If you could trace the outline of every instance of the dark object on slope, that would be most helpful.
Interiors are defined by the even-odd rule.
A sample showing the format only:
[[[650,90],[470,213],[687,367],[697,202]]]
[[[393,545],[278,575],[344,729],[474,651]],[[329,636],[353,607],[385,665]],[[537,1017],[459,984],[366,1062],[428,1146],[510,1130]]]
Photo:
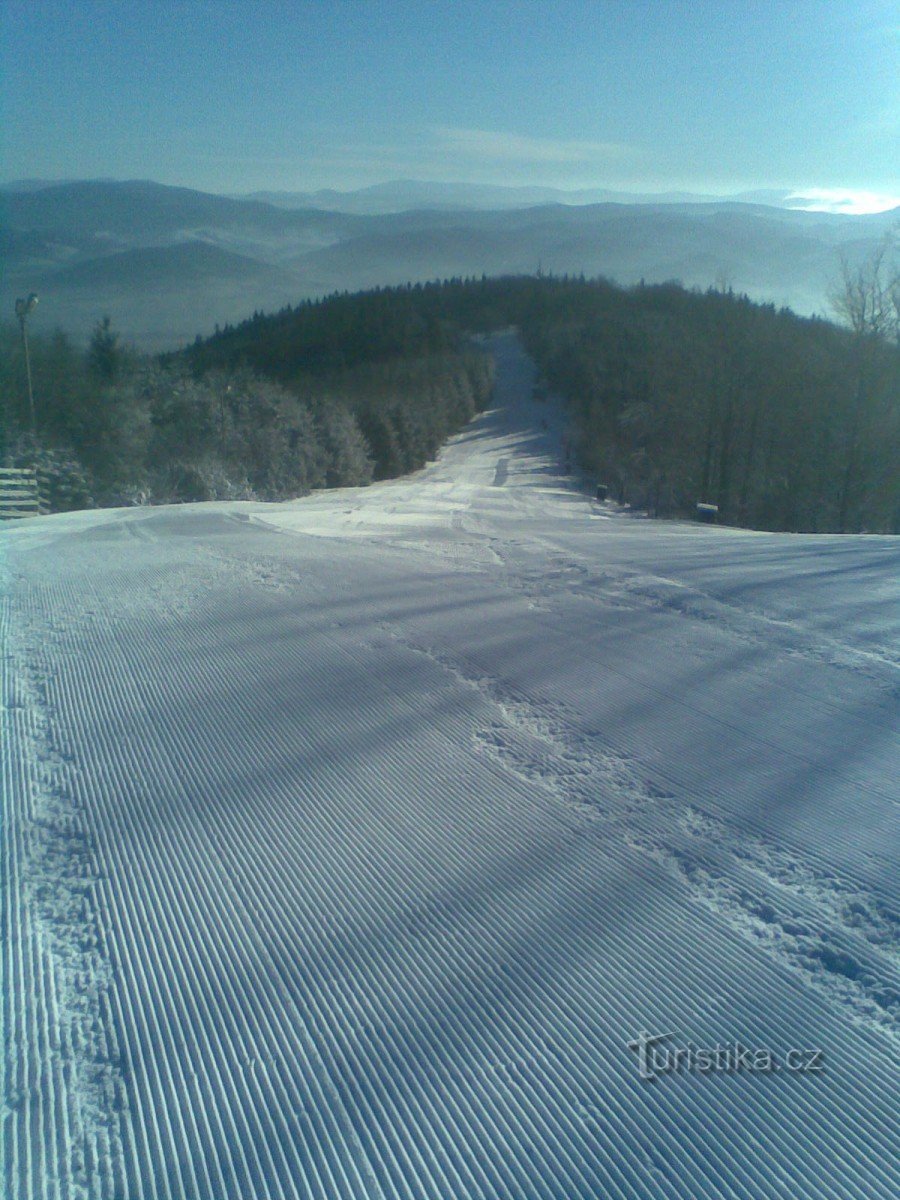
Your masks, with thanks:
[[[608,486],[604,484],[598,484],[596,487],[596,499],[599,501],[605,501],[607,498],[609,490]]]
[[[717,520],[719,510],[717,505],[702,503],[696,504],[696,516],[698,521],[709,524],[715,524]]]

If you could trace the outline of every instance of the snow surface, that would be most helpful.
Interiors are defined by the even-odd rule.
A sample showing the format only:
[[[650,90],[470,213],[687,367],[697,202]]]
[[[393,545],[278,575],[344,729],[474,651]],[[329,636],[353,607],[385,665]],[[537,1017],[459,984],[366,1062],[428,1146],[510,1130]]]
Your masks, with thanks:
[[[898,930],[897,855],[898,539],[775,535],[645,520],[577,492],[560,473],[561,411],[531,398],[532,369],[511,336],[497,337],[498,407],[476,419],[427,469],[407,479],[273,506],[248,503],[97,512],[33,520],[3,532],[3,731],[4,1195],[17,1200],[254,1200],[302,1197],[885,1197],[897,1195]],[[824,1070],[814,1074],[674,1073],[643,1081],[630,1042],[642,1031],[671,1034],[668,1044],[824,1050]]]

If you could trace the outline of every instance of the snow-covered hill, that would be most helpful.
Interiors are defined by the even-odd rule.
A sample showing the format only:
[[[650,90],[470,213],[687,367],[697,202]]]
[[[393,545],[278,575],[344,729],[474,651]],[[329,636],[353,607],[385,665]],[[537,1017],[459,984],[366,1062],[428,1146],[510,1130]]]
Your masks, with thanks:
[[[26,1200],[265,1200],[307,1197],[620,1197],[889,1198],[900,1185],[896,1163],[898,967],[897,733],[900,548],[896,538],[774,535],[643,520],[574,491],[561,473],[562,414],[531,396],[531,368],[511,336],[497,338],[499,400],[415,477],[282,505],[228,504],[72,514],[3,529],[3,1020],[6,1054],[5,1195]],[[770,1052],[777,1070],[754,1070],[734,1058],[737,1048]],[[636,1041],[660,1039],[642,1079]],[[718,1069],[703,1070],[696,1051],[719,1048]]]

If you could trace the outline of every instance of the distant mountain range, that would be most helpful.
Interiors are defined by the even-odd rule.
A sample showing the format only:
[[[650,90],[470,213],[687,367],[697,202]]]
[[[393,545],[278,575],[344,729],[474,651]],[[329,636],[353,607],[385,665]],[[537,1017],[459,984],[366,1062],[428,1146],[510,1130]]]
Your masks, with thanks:
[[[673,204],[722,202],[722,196],[675,191],[652,194],[600,189],[569,190],[549,187],[505,186],[462,183],[397,180],[348,191],[325,189],[312,192],[262,191],[234,197],[261,201],[283,208],[313,207],[360,215],[396,213],[416,208],[451,210],[490,209],[498,210],[548,204],[589,205],[605,203],[630,204]],[[805,207],[793,192],[785,190],[766,190],[740,193],[726,199],[736,202],[760,203],[778,207],[795,208]]]
[[[467,185],[394,183],[350,193],[270,193],[234,198],[145,182],[88,181],[59,184],[31,181],[0,188],[0,249],[3,265],[0,317],[11,317],[16,296],[35,290],[42,297],[33,328],[59,326],[83,343],[97,320],[107,312],[122,333],[145,349],[169,349],[223,324],[329,292],[455,276],[526,272],[603,274],[622,283],[678,279],[687,286],[728,285],[757,299],[790,306],[803,313],[827,312],[829,291],[839,274],[840,255],[858,261],[899,220],[900,211],[857,217],[785,208],[790,193],[753,193],[739,201],[671,194],[651,198],[595,193],[558,193],[550,189],[480,188]]]

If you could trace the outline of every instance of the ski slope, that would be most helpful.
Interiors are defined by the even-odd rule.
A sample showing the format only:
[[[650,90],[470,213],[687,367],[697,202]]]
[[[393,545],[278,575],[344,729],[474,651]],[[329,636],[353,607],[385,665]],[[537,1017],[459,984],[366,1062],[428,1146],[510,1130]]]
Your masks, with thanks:
[[[12,1200],[290,1200],[302,1198],[886,1198],[898,1194],[898,651],[900,548],[893,538],[775,535],[648,520],[590,500],[560,474],[561,412],[531,398],[532,369],[511,335],[497,337],[498,406],[475,420],[426,470],[406,479],[274,505],[239,503],[95,512],[37,519],[0,533],[3,581],[3,861],[4,1195]],[[817,1054],[821,1071],[663,1070],[642,1079],[633,1042],[644,1031],[668,1048],[728,1046]]]

